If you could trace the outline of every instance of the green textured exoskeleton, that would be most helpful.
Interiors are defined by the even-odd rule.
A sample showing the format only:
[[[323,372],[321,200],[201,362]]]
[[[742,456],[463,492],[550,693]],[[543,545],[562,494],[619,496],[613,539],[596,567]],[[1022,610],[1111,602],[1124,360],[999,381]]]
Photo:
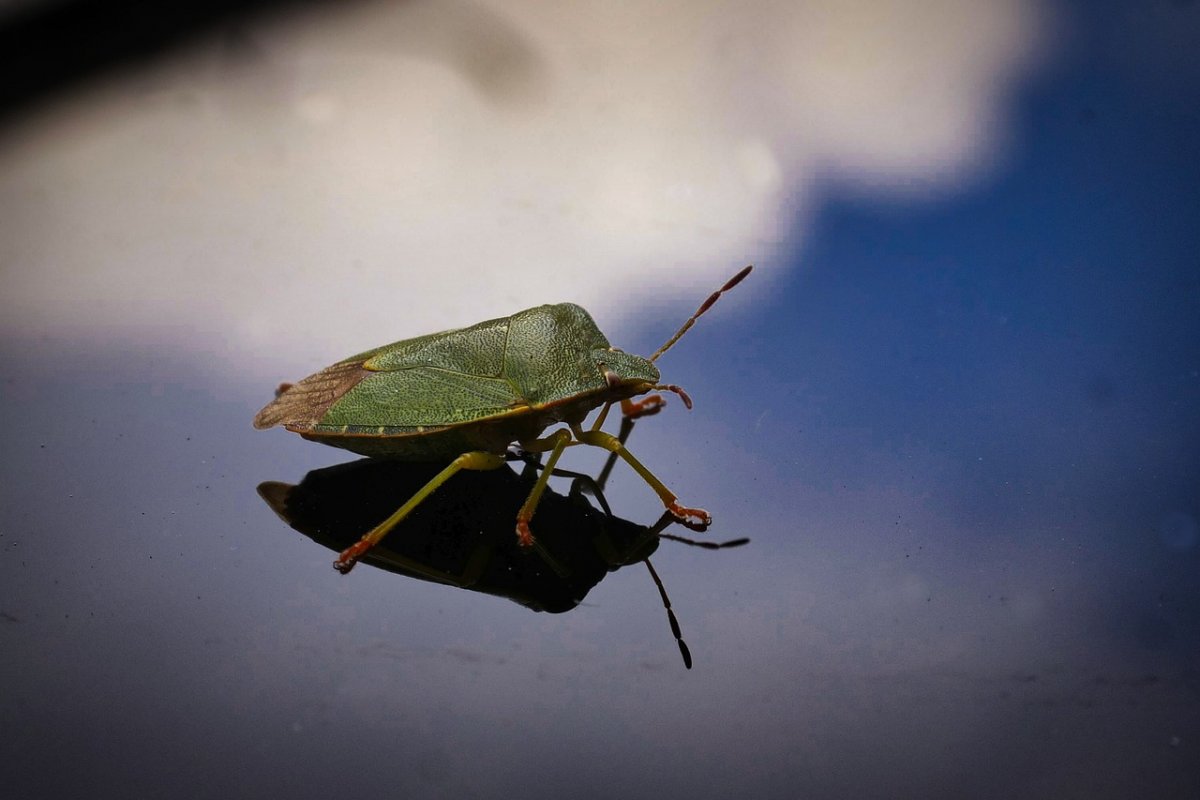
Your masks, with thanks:
[[[648,359],[613,348],[585,309],[573,304],[544,305],[464,328],[401,341],[347,358],[297,383],[280,387],[277,398],[258,413],[253,424],[260,429],[280,424],[308,439],[369,456],[450,463],[398,510],[341,555],[334,566],[344,573],[431,493],[460,469],[495,469],[505,463],[504,454],[513,441],[528,452],[549,452],[546,467],[516,518],[518,542],[526,546],[534,543],[528,526],[554,466],[565,448],[579,443],[602,447],[627,461],[657,493],[668,510],[681,521],[706,526],[711,521],[707,511],[681,506],[672,492],[629,453],[617,438],[600,430],[611,404],[620,403],[624,414],[631,418],[654,413],[665,403],[661,395],[632,399],[655,390],[675,391],[690,408],[690,400],[680,387],[662,383],[654,362],[725,292],[742,280],[752,267],[745,268],[709,297],[676,334]],[[595,423],[587,431],[581,426],[588,413],[603,406]],[[544,429],[559,422],[567,425],[542,438]]]

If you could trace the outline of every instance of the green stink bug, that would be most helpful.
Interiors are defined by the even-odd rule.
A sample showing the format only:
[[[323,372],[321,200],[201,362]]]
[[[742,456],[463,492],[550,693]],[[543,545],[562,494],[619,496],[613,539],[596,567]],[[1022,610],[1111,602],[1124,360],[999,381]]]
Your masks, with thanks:
[[[464,328],[404,340],[352,356],[294,384],[281,386],[276,398],[255,416],[254,427],[261,429],[281,424],[307,439],[365,455],[413,461],[450,461],[390,517],[344,551],[334,565],[343,574],[430,494],[461,469],[488,470],[502,467],[508,446],[515,441],[525,452],[549,452],[547,464],[515,518],[518,542],[527,548],[535,542],[528,526],[557,461],[567,446],[586,444],[601,447],[625,460],[657,493],[667,510],[680,521],[706,527],[712,520],[706,510],[680,505],[676,496],[614,437],[600,429],[615,402],[629,419],[656,413],[666,401],[660,394],[632,399],[656,390],[675,392],[690,409],[691,399],[679,386],[659,383],[660,374],[653,362],[670,348],[719,297],[742,280],[753,268],[748,265],[712,294],[664,345],[647,359],[613,348],[585,309],[573,304],[544,305]],[[581,426],[588,413],[603,407],[590,429]],[[559,422],[567,425],[542,438],[544,429]]]

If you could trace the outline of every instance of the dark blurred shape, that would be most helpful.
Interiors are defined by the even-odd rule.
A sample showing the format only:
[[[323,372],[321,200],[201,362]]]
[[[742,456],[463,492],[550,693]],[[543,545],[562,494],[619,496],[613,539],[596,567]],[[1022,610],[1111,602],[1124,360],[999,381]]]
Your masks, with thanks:
[[[147,63],[184,43],[264,14],[324,6],[323,0],[178,0],[168,3],[139,0],[64,0],[28,3],[0,16],[0,97],[0,125],[28,107],[69,89],[81,81],[122,68]]]
[[[658,548],[660,531],[670,520],[648,527],[603,513],[577,491],[565,496],[547,489],[533,520],[538,546],[527,550],[517,545],[513,520],[535,481],[534,469],[528,468],[520,474],[506,468],[488,472],[461,472],[416,508],[401,526],[363,558],[363,563],[402,575],[509,598],[533,610],[560,613],[575,608],[608,572],[644,560]],[[309,472],[298,486],[266,481],[258,487],[259,494],[293,528],[338,554],[398,508],[441,469],[442,465],[365,459]]]
[[[4,124],[32,106],[67,91],[84,81],[123,69],[147,66],[178,48],[207,36],[219,35],[226,56],[252,60],[259,52],[248,32],[252,26],[275,17],[322,9],[339,14],[373,5],[347,0],[335,3],[322,0],[179,0],[169,4],[142,0],[34,0],[0,15],[0,124]],[[467,0],[396,0],[404,14],[375,15],[368,23],[381,45],[414,57],[440,61],[496,105],[523,105],[539,102],[545,89],[546,67],[533,44],[505,17]]]

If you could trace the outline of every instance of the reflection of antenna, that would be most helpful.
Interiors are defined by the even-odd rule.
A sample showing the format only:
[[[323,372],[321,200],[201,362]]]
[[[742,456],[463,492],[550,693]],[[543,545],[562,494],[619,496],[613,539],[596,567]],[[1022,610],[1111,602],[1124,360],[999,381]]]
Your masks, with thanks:
[[[689,650],[681,634],[681,630],[662,582],[653,567],[648,558],[643,561],[646,565],[658,589],[668,616],[669,621],[673,634],[676,639],[686,668],[691,670],[692,664],[692,658]]]
[[[647,567],[658,589],[668,616],[669,623],[673,634],[677,641],[686,668],[691,669],[692,661],[690,651],[682,637],[681,630],[664,586],[648,558],[642,560]],[[668,534],[662,533],[661,530],[674,521],[669,512],[665,512],[657,524],[650,529],[659,537],[708,549],[717,549],[740,546],[749,542],[749,538],[741,538],[720,543],[704,542]]]
[[[726,282],[723,286],[707,298],[698,309],[669,340],[654,353],[648,360],[653,362],[673,345],[690,329],[697,319],[713,305],[723,293],[733,288],[751,272],[753,265],[749,265],[740,271]]]
[[[719,543],[700,541],[666,533],[659,533],[660,538],[666,539],[690,545],[712,550],[745,545],[751,540],[747,537],[744,537]]]

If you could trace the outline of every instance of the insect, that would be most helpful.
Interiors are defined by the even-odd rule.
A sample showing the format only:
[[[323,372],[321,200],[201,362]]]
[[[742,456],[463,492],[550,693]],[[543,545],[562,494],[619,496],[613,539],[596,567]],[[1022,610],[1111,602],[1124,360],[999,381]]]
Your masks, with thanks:
[[[545,467],[516,516],[516,538],[523,548],[534,545],[530,522],[557,461],[567,447],[582,444],[604,448],[629,464],[658,495],[668,512],[683,523],[702,528],[712,523],[707,511],[686,506],[615,437],[600,429],[614,403],[629,420],[658,412],[666,402],[661,391],[675,392],[690,410],[692,400],[680,386],[662,383],[655,363],[724,293],[740,283],[753,268],[748,265],[711,294],[671,338],[648,359],[613,348],[585,309],[573,304],[544,305],[464,328],[404,340],[352,356],[298,382],[281,386],[275,399],[254,417],[256,429],[281,425],[307,439],[369,456],[448,464],[390,516],[341,553],[333,565],[344,574],[425,499],[460,470],[494,470],[505,464],[505,454],[513,441],[528,453],[548,453]],[[584,419],[596,408],[602,408],[594,423],[584,430]],[[546,428],[561,423],[567,425],[543,437]]]

